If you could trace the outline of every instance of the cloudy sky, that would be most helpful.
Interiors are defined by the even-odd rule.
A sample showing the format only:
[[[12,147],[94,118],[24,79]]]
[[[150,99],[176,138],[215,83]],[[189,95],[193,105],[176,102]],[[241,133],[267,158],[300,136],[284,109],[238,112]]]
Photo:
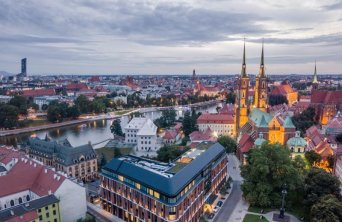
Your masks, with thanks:
[[[336,0],[209,0],[147,0],[31,0],[0,0],[0,70],[18,73],[20,68],[20,58],[28,57],[28,73],[33,74],[75,73],[104,74],[190,74],[195,67],[198,74],[210,73],[217,74],[232,74],[240,72],[243,43],[243,38],[246,37],[247,62],[247,73],[257,73],[260,58],[262,37],[265,42],[265,55],[266,69],[268,73],[312,73],[316,59],[319,73],[342,73],[342,0]]]

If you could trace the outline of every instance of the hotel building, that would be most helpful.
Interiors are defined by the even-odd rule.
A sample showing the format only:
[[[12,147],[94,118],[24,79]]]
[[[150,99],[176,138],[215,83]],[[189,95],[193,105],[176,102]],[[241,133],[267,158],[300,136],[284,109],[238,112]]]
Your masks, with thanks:
[[[139,157],[129,155],[115,158],[104,167],[100,176],[101,183],[100,188],[100,192],[102,208],[125,221],[133,222],[139,222],[146,221],[155,222],[174,221],[181,222],[198,221],[204,210],[205,205],[209,203],[209,197],[218,192],[221,185],[226,181],[227,175],[227,156],[225,150],[219,143],[207,142],[202,142],[195,148],[188,151],[173,162],[165,163]]]

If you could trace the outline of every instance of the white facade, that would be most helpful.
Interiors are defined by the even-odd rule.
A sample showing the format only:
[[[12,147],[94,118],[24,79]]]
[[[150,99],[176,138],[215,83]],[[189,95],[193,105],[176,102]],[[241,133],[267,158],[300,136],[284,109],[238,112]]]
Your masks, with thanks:
[[[150,119],[143,117],[134,117],[128,124],[125,128],[125,142],[128,143],[133,144],[137,144],[136,149],[136,151],[142,151],[147,152],[154,151],[158,150],[160,146],[158,145],[157,140],[157,127]]]
[[[227,135],[231,137],[235,137],[235,125],[233,124],[228,124],[206,123],[198,123],[198,125],[199,131],[203,132],[207,130],[208,128],[209,127],[211,131],[213,131],[215,135],[216,136],[225,135],[225,136]]]
[[[85,217],[87,209],[86,200],[86,192],[84,187],[68,179],[65,179],[61,185],[56,191],[54,194],[60,201],[60,209],[61,217],[62,221],[68,221],[72,222],[77,221],[77,219]]]
[[[30,190],[26,190],[24,191],[1,197],[0,198],[0,210],[1,210],[18,205],[19,204],[25,203],[35,199],[39,198],[39,196],[31,191]]]

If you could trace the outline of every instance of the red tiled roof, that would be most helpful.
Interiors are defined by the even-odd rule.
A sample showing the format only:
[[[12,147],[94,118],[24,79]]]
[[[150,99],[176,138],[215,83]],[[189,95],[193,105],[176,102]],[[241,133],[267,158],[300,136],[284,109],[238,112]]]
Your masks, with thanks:
[[[162,137],[165,139],[175,139],[178,133],[177,134],[176,130],[168,130],[164,133],[166,134]]]
[[[270,95],[286,95],[292,93],[296,92],[295,91],[289,84],[283,84],[279,85],[275,85],[272,90],[271,89]]]
[[[56,95],[55,90],[53,89],[36,89],[34,90],[24,90],[22,95],[26,97],[45,96],[51,96]]]
[[[328,128],[335,129],[342,129],[342,117],[334,117],[333,119],[329,120],[329,121],[326,127]]]
[[[2,163],[6,165],[13,159],[11,158],[18,158],[20,157],[20,153],[18,152],[14,152],[10,147],[4,146],[2,147],[0,147],[0,163]]]
[[[6,222],[27,222],[36,221],[34,220],[38,219],[38,215],[36,211],[37,210],[32,210],[34,211],[27,212],[22,215],[18,216],[14,216],[7,220],[4,221]]]
[[[48,195],[50,190],[54,193],[59,187],[65,179],[65,177],[61,175],[57,175],[53,170],[45,168],[44,166],[37,163],[29,159],[25,159],[26,163],[19,158],[19,161],[9,170],[5,176],[0,176],[0,184],[6,184],[9,186],[3,186],[0,190],[0,197],[5,196],[22,191],[30,190],[40,196]],[[59,180],[55,175],[56,174],[59,178]]]
[[[195,131],[190,134],[189,136],[191,141],[216,141],[216,138],[213,137],[212,132],[209,127],[207,130],[203,132],[199,131]]]
[[[234,119],[233,115],[229,114],[216,114],[204,113],[197,119],[197,123],[200,124],[204,124],[208,123],[213,124],[234,124]]]
[[[312,90],[311,97],[311,103],[331,104],[342,104],[342,90],[333,91],[325,90]]]
[[[330,145],[327,141],[322,141],[316,146],[315,151],[316,152],[324,159],[325,159],[329,156],[334,154],[333,150]]]
[[[226,104],[226,106],[225,104],[219,112],[221,114],[227,114],[234,115],[235,111],[234,113],[234,105],[232,104]]]
[[[239,148],[241,153],[246,153],[253,147],[254,143],[253,139],[252,138],[249,134],[244,134],[241,138],[239,142]]]
[[[72,84],[68,84],[66,87],[67,90],[84,90],[88,89],[88,86],[86,84],[82,83],[70,83]]]

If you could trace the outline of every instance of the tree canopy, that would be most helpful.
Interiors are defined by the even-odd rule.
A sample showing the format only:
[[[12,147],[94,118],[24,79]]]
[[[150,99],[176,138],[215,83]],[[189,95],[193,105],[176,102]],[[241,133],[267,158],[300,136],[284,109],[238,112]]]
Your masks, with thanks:
[[[269,105],[273,106],[281,104],[288,104],[288,100],[287,100],[286,96],[282,95],[270,95],[269,98]]]
[[[18,122],[19,109],[15,106],[1,103],[0,106],[0,128],[12,128],[17,126]]]
[[[121,124],[121,123],[120,119],[115,119],[110,127],[111,133],[118,136],[122,136],[124,135],[122,131]]]
[[[169,127],[175,124],[176,118],[176,112],[172,107],[171,109],[167,109],[162,111],[162,113],[161,117],[155,120],[154,123],[160,128],[164,128]]]
[[[173,145],[166,145],[162,147],[157,151],[157,160],[164,162],[167,162],[172,161],[181,155],[184,151],[180,150],[177,146]]]
[[[225,148],[227,153],[235,153],[237,148],[237,145],[235,140],[229,136],[224,135],[220,135],[217,140],[217,142],[218,142]]]
[[[309,107],[300,114],[293,117],[292,118],[293,124],[295,125],[297,129],[301,131],[301,132],[303,136],[306,132],[306,130],[317,123],[315,120],[315,109],[311,107]]]
[[[304,154],[306,159],[310,165],[311,166],[315,165],[313,164],[318,162],[321,161],[321,156],[319,154],[312,150],[311,150],[309,151],[308,151]]]
[[[311,209],[311,213],[310,217],[312,222],[338,222],[342,221],[342,202],[336,196],[332,195],[326,195],[322,197],[321,197],[319,201],[313,205]]]
[[[264,207],[279,206],[281,201],[281,191],[285,183],[289,192],[296,193],[298,187],[302,180],[290,156],[290,151],[281,145],[279,144],[275,144],[263,143],[260,148],[251,149],[248,154],[247,161],[249,163],[241,167],[241,173],[244,179],[244,182],[241,187],[245,198],[254,206]]]
[[[186,111],[184,115],[183,121],[182,124],[184,134],[188,137],[189,135],[190,134],[195,131],[198,130],[197,121],[197,119],[199,115],[194,112],[190,113],[190,111]]]

